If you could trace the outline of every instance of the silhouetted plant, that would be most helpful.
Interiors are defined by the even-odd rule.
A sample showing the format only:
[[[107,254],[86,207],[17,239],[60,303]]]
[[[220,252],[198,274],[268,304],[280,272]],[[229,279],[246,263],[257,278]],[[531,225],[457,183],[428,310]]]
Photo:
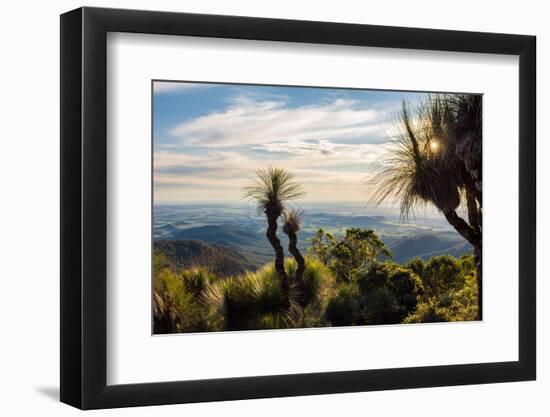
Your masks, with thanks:
[[[297,234],[300,230],[302,221],[303,211],[298,209],[288,209],[283,212],[283,232],[289,237],[289,244],[288,248],[295,260],[297,264],[297,269],[293,275],[295,283],[294,283],[298,290],[302,292],[305,290],[303,276],[305,268],[305,260],[297,246],[298,239]]]
[[[283,288],[288,295],[289,283],[288,277],[284,268],[284,251],[276,232],[277,230],[277,220],[282,214],[285,208],[285,203],[303,196],[305,194],[301,185],[294,179],[293,175],[283,169],[270,167],[266,169],[261,169],[256,171],[256,177],[251,185],[245,187],[244,197],[255,202],[259,213],[264,213],[266,217],[268,225],[266,233],[267,238],[274,250],[275,254],[275,268],[279,277],[282,282]]]
[[[389,198],[399,200],[402,216],[406,217],[419,206],[431,204],[441,211],[450,225],[474,247],[479,292],[478,297],[479,320],[481,317],[481,298],[482,193],[481,146],[482,141],[481,116],[481,96],[464,94],[430,96],[411,117],[407,104],[403,103],[400,121],[397,126],[397,138],[388,158],[382,165],[378,173],[366,183],[370,188],[371,198],[379,203]],[[467,221],[456,212],[463,198],[467,212]]]

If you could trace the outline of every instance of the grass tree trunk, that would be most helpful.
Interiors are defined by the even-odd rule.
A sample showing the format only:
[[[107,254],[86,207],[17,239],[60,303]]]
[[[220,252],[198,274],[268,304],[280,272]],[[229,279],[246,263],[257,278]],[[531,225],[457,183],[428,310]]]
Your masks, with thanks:
[[[456,231],[470,243],[474,248],[474,258],[476,267],[476,271],[478,288],[478,298],[477,302],[478,306],[478,320],[482,320],[482,271],[481,264],[482,242],[481,233],[476,230],[476,228],[470,225],[459,216],[457,214],[455,210],[450,210],[444,210],[443,213],[448,222],[454,227]]]
[[[481,212],[478,206],[477,200],[474,191],[468,189],[466,192],[466,197],[468,216],[468,221],[470,225],[476,233],[481,234]]]
[[[457,214],[455,210],[450,209],[442,211],[445,217],[449,224],[455,228],[455,230],[475,248],[481,246],[481,238],[480,234],[463,219]]]
[[[474,259],[476,267],[477,282],[478,292],[477,302],[478,310],[478,320],[482,320],[483,313],[482,310],[483,305],[482,300],[483,296],[482,275],[482,254],[481,247],[474,249]]]
[[[284,264],[284,251],[280,241],[276,234],[277,228],[277,220],[279,216],[277,213],[272,210],[266,210],[266,214],[268,226],[266,233],[267,238],[274,250],[275,254],[275,269],[281,281],[282,287],[285,294],[289,294],[289,283]]]
[[[289,251],[293,256],[297,264],[297,268],[295,274],[295,281],[300,291],[303,292],[304,288],[304,281],[303,277],[305,269],[305,260],[297,246],[297,234],[293,231],[288,231],[289,243]]]
[[[478,244],[474,246],[474,259],[476,267],[478,292],[478,319],[482,320],[482,293],[483,295],[482,286],[482,259],[481,236],[481,224],[482,216],[481,209],[478,205],[477,195],[474,187],[469,187],[466,192],[466,196],[468,213],[468,219],[469,223],[479,237],[476,241]]]
[[[297,282],[301,285],[303,282],[303,276],[305,269],[305,260],[297,246],[297,234],[294,232],[290,232],[288,236],[289,236],[289,251],[295,259],[297,263],[297,268],[295,277]]]

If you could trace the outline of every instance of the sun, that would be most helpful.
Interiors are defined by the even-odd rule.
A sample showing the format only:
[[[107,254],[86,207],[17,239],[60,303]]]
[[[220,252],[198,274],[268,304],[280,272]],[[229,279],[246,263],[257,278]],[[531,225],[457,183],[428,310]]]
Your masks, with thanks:
[[[439,142],[435,140],[431,140],[430,143],[430,147],[433,152],[437,152],[439,150],[440,146]]]

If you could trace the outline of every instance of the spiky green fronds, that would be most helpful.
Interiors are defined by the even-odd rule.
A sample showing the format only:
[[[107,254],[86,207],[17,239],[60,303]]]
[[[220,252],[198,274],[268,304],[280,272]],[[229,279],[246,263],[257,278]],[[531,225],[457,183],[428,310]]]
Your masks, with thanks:
[[[322,304],[333,291],[336,281],[334,276],[330,269],[322,262],[318,259],[312,256],[306,256],[305,261],[305,268],[303,278],[304,283],[303,292],[297,296],[302,297],[305,304]],[[296,272],[297,264],[295,260],[290,258],[285,260],[285,268],[290,277]]]
[[[180,271],[179,276],[183,283],[187,291],[194,295],[198,299],[202,299],[206,290],[210,284],[216,281],[217,277],[211,272],[205,268],[201,267],[193,267],[195,268],[185,269]]]
[[[260,270],[237,277],[223,279],[211,285],[207,292],[206,303],[214,308],[223,319],[223,329],[230,330],[303,327],[303,311],[298,302],[297,297],[304,297],[309,305],[321,305],[331,293],[335,281],[329,269],[317,259],[307,257],[304,275],[304,293],[297,293],[295,288],[291,289],[290,304],[286,296],[274,267],[272,263],[264,265]],[[285,268],[290,276],[296,271],[297,265],[294,259],[285,259]]]
[[[284,209],[285,202],[297,199],[305,195],[303,188],[299,182],[297,182],[292,174],[281,168],[270,167],[265,169],[260,169],[255,172],[256,176],[250,185],[245,187],[243,197],[251,200],[255,202],[259,212],[263,212],[267,210],[274,210],[280,214]]]
[[[464,184],[462,167],[455,155],[456,145],[455,131],[457,114],[453,106],[455,97],[429,97],[417,110],[415,119],[411,118],[408,106],[404,103],[397,128],[396,137],[392,144],[388,157],[368,183],[370,198],[378,203],[388,199],[399,202],[402,216],[407,217],[418,207],[428,204],[432,204],[441,211],[456,209],[461,201],[461,188]]]
[[[153,283],[153,309],[155,333],[196,332],[214,330],[209,326],[208,310],[203,301],[203,291],[208,282],[209,272],[196,268],[189,271],[184,271],[183,275],[179,275],[169,268],[164,268],[155,272]]]
[[[234,277],[222,280],[212,286],[208,296],[208,302],[216,307],[219,312],[224,318],[224,329],[229,330],[258,329],[266,328],[267,323],[277,324],[277,328],[299,327],[302,313],[300,308],[293,300],[289,303],[273,264],[266,264],[263,268],[253,273],[247,273],[239,277]]]
[[[303,210],[299,209],[291,208],[293,209],[288,209],[283,212],[283,230],[286,234],[299,232],[301,228],[302,221],[304,214]]]

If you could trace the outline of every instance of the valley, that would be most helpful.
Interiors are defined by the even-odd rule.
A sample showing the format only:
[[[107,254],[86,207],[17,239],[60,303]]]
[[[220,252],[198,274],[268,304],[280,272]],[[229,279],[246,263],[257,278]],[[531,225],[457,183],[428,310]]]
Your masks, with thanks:
[[[210,264],[216,273],[227,274],[240,273],[246,270],[253,270],[273,260],[273,250],[265,237],[265,219],[248,205],[195,204],[191,205],[155,205],[153,226],[154,246],[156,251],[161,251],[179,267],[202,266]],[[312,205],[306,206],[302,229],[298,236],[298,246],[305,254],[309,245],[308,239],[312,238],[319,228],[338,236],[344,235],[345,229],[354,227],[373,229],[393,252],[393,260],[399,263],[404,263],[416,257],[427,259],[433,256],[447,254],[457,257],[472,252],[472,247],[443,220],[436,217],[415,218],[413,222],[402,222],[399,216],[391,213],[367,215],[364,207],[351,205]],[[285,234],[279,229],[279,237],[285,250],[288,246],[288,240]]]

